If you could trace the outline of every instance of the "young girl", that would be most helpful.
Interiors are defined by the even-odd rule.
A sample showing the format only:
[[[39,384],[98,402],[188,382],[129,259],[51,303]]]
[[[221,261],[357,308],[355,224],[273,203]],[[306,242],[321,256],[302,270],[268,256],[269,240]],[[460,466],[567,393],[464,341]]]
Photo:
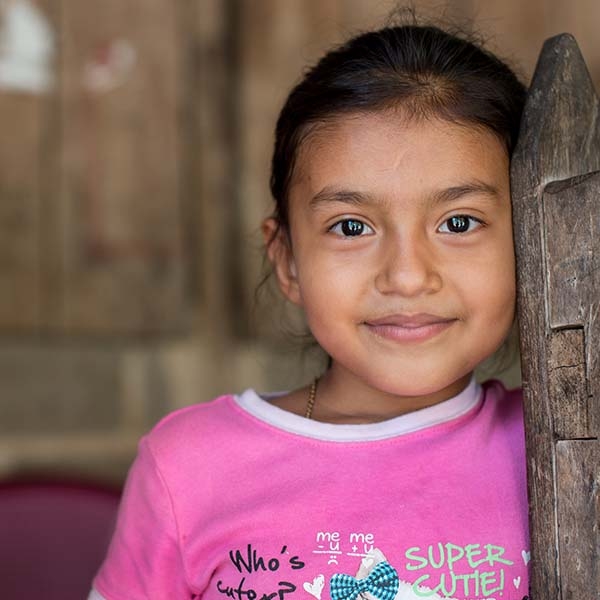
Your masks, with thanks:
[[[433,27],[405,25],[363,34],[325,56],[292,91],[278,119],[271,182],[276,211],[263,225],[268,255],[285,298],[303,308],[310,330],[330,358],[329,369],[307,387],[284,394],[261,396],[252,390],[183,409],[165,418],[142,442],[126,486],[117,529],[107,559],[96,578],[91,598],[110,600],[174,599],[247,600],[401,600],[421,598],[521,600],[527,597],[528,544],[524,444],[520,392],[507,392],[497,380],[477,385],[472,371],[505,341],[514,319],[515,281],[508,162],[516,140],[525,89],[505,64],[473,44]]]

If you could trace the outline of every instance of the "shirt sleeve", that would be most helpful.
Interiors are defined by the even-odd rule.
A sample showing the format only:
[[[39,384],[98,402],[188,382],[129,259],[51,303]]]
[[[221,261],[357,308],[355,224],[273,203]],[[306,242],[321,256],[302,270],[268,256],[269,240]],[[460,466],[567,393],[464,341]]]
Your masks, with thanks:
[[[94,589],[106,600],[143,600],[191,597],[192,593],[186,582],[176,519],[170,494],[150,447],[148,439],[144,438],[140,443],[138,455],[132,466],[127,479],[117,521],[116,531],[111,542],[107,556],[93,583]]]

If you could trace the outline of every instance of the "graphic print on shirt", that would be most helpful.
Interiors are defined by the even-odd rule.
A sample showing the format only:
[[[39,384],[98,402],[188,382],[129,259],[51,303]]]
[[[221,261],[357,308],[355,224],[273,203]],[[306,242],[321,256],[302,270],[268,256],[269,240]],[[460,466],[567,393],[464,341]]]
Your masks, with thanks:
[[[373,549],[366,557],[362,559],[356,577],[341,576],[354,581],[355,585],[345,585],[343,592],[339,593],[337,581],[340,575],[334,575],[331,580],[331,600],[338,600],[390,600],[390,589],[394,590],[392,597],[396,600],[415,600],[425,598],[432,600],[456,600],[453,596],[439,595],[439,590],[406,581],[400,580],[394,568],[387,562],[386,558],[379,549]],[[504,597],[504,591],[497,588],[492,590],[483,590],[487,599]],[[388,573],[387,580],[381,577],[382,566],[385,573]],[[518,595],[518,599],[528,600],[528,596]],[[463,590],[457,590],[468,594],[468,586]],[[459,597],[472,599],[469,595]],[[499,593],[499,596],[490,595],[495,592]],[[388,575],[393,570],[393,577]],[[515,587],[521,583],[516,581]],[[508,598],[514,598],[510,594]],[[473,590],[477,591],[474,585]],[[473,596],[474,599],[480,596]],[[368,582],[373,579],[372,583]]]
[[[218,579],[216,585],[217,591],[224,596],[236,600],[284,600],[290,594],[296,591],[298,586],[290,580],[290,575],[305,568],[305,563],[296,555],[291,555],[286,544],[282,546],[279,555],[266,556],[261,554],[251,543],[244,548],[229,551],[229,561],[235,567],[236,577],[234,581],[226,581]],[[263,589],[255,589],[253,582],[256,574],[267,574],[265,573],[277,574],[277,583],[267,590]]]
[[[361,561],[361,567],[365,566],[371,572],[361,577],[360,568],[356,578],[346,574],[340,573],[334,574],[330,581],[331,600],[355,600],[368,594],[379,600],[395,600],[400,584],[397,572],[387,561],[380,551],[374,550],[369,556]],[[371,561],[372,556],[376,561]]]
[[[530,559],[530,551],[522,549],[519,556],[508,556],[504,548],[500,545],[475,543],[464,545],[440,542],[424,547],[405,545],[393,556],[402,558],[394,564],[375,545],[375,536],[370,533],[351,533],[345,536],[333,531],[327,532],[319,531],[313,538],[316,543],[312,555],[300,556],[284,543],[278,553],[264,553],[252,543],[229,551],[227,576],[216,577],[216,589],[221,597],[236,600],[289,600],[297,598],[308,600],[416,600],[426,598],[433,600],[527,600],[526,570]]]
[[[472,600],[527,600],[528,593],[526,577],[518,573],[526,574],[531,552],[523,548],[518,556],[509,556],[504,547],[498,544],[485,543],[456,544],[449,542],[438,542],[427,546],[405,545],[400,549],[401,561],[390,566],[403,574],[399,579],[395,600],[412,600],[423,598],[434,600],[452,600],[456,598]],[[312,554],[320,558],[323,566],[336,569],[349,556],[361,562],[355,577],[360,581],[368,577],[378,563],[388,562],[382,552],[376,548],[376,541],[374,533],[354,532],[343,534],[339,531],[318,531],[314,539],[315,545]],[[384,600],[381,595],[361,592],[361,596]],[[343,599],[331,593],[331,600],[355,600],[348,597]],[[325,600],[317,596],[315,600]]]

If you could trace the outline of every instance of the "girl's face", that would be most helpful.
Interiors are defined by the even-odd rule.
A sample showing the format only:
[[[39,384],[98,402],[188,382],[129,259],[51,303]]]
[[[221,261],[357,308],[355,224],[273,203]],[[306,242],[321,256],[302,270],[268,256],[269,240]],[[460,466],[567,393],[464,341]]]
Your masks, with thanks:
[[[513,320],[515,299],[515,270],[512,235],[508,156],[503,145],[490,131],[436,120],[408,122],[396,111],[347,116],[316,131],[302,145],[289,194],[290,245],[282,233],[269,250],[281,287],[288,299],[304,308],[311,332],[333,361],[329,377],[355,390],[361,386],[396,396],[421,398],[425,404],[452,396],[465,386],[475,366],[493,353],[507,336]]]

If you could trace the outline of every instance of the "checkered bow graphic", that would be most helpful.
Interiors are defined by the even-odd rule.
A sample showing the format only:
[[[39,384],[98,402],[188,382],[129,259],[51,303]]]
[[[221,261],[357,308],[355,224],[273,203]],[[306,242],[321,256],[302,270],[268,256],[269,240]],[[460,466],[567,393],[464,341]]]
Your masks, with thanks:
[[[356,579],[350,575],[342,574],[334,574],[331,579],[330,586],[332,600],[355,600],[362,592],[368,592],[380,600],[393,600],[399,588],[399,579],[396,570],[387,562],[382,562],[377,564],[371,573],[365,579]]]

